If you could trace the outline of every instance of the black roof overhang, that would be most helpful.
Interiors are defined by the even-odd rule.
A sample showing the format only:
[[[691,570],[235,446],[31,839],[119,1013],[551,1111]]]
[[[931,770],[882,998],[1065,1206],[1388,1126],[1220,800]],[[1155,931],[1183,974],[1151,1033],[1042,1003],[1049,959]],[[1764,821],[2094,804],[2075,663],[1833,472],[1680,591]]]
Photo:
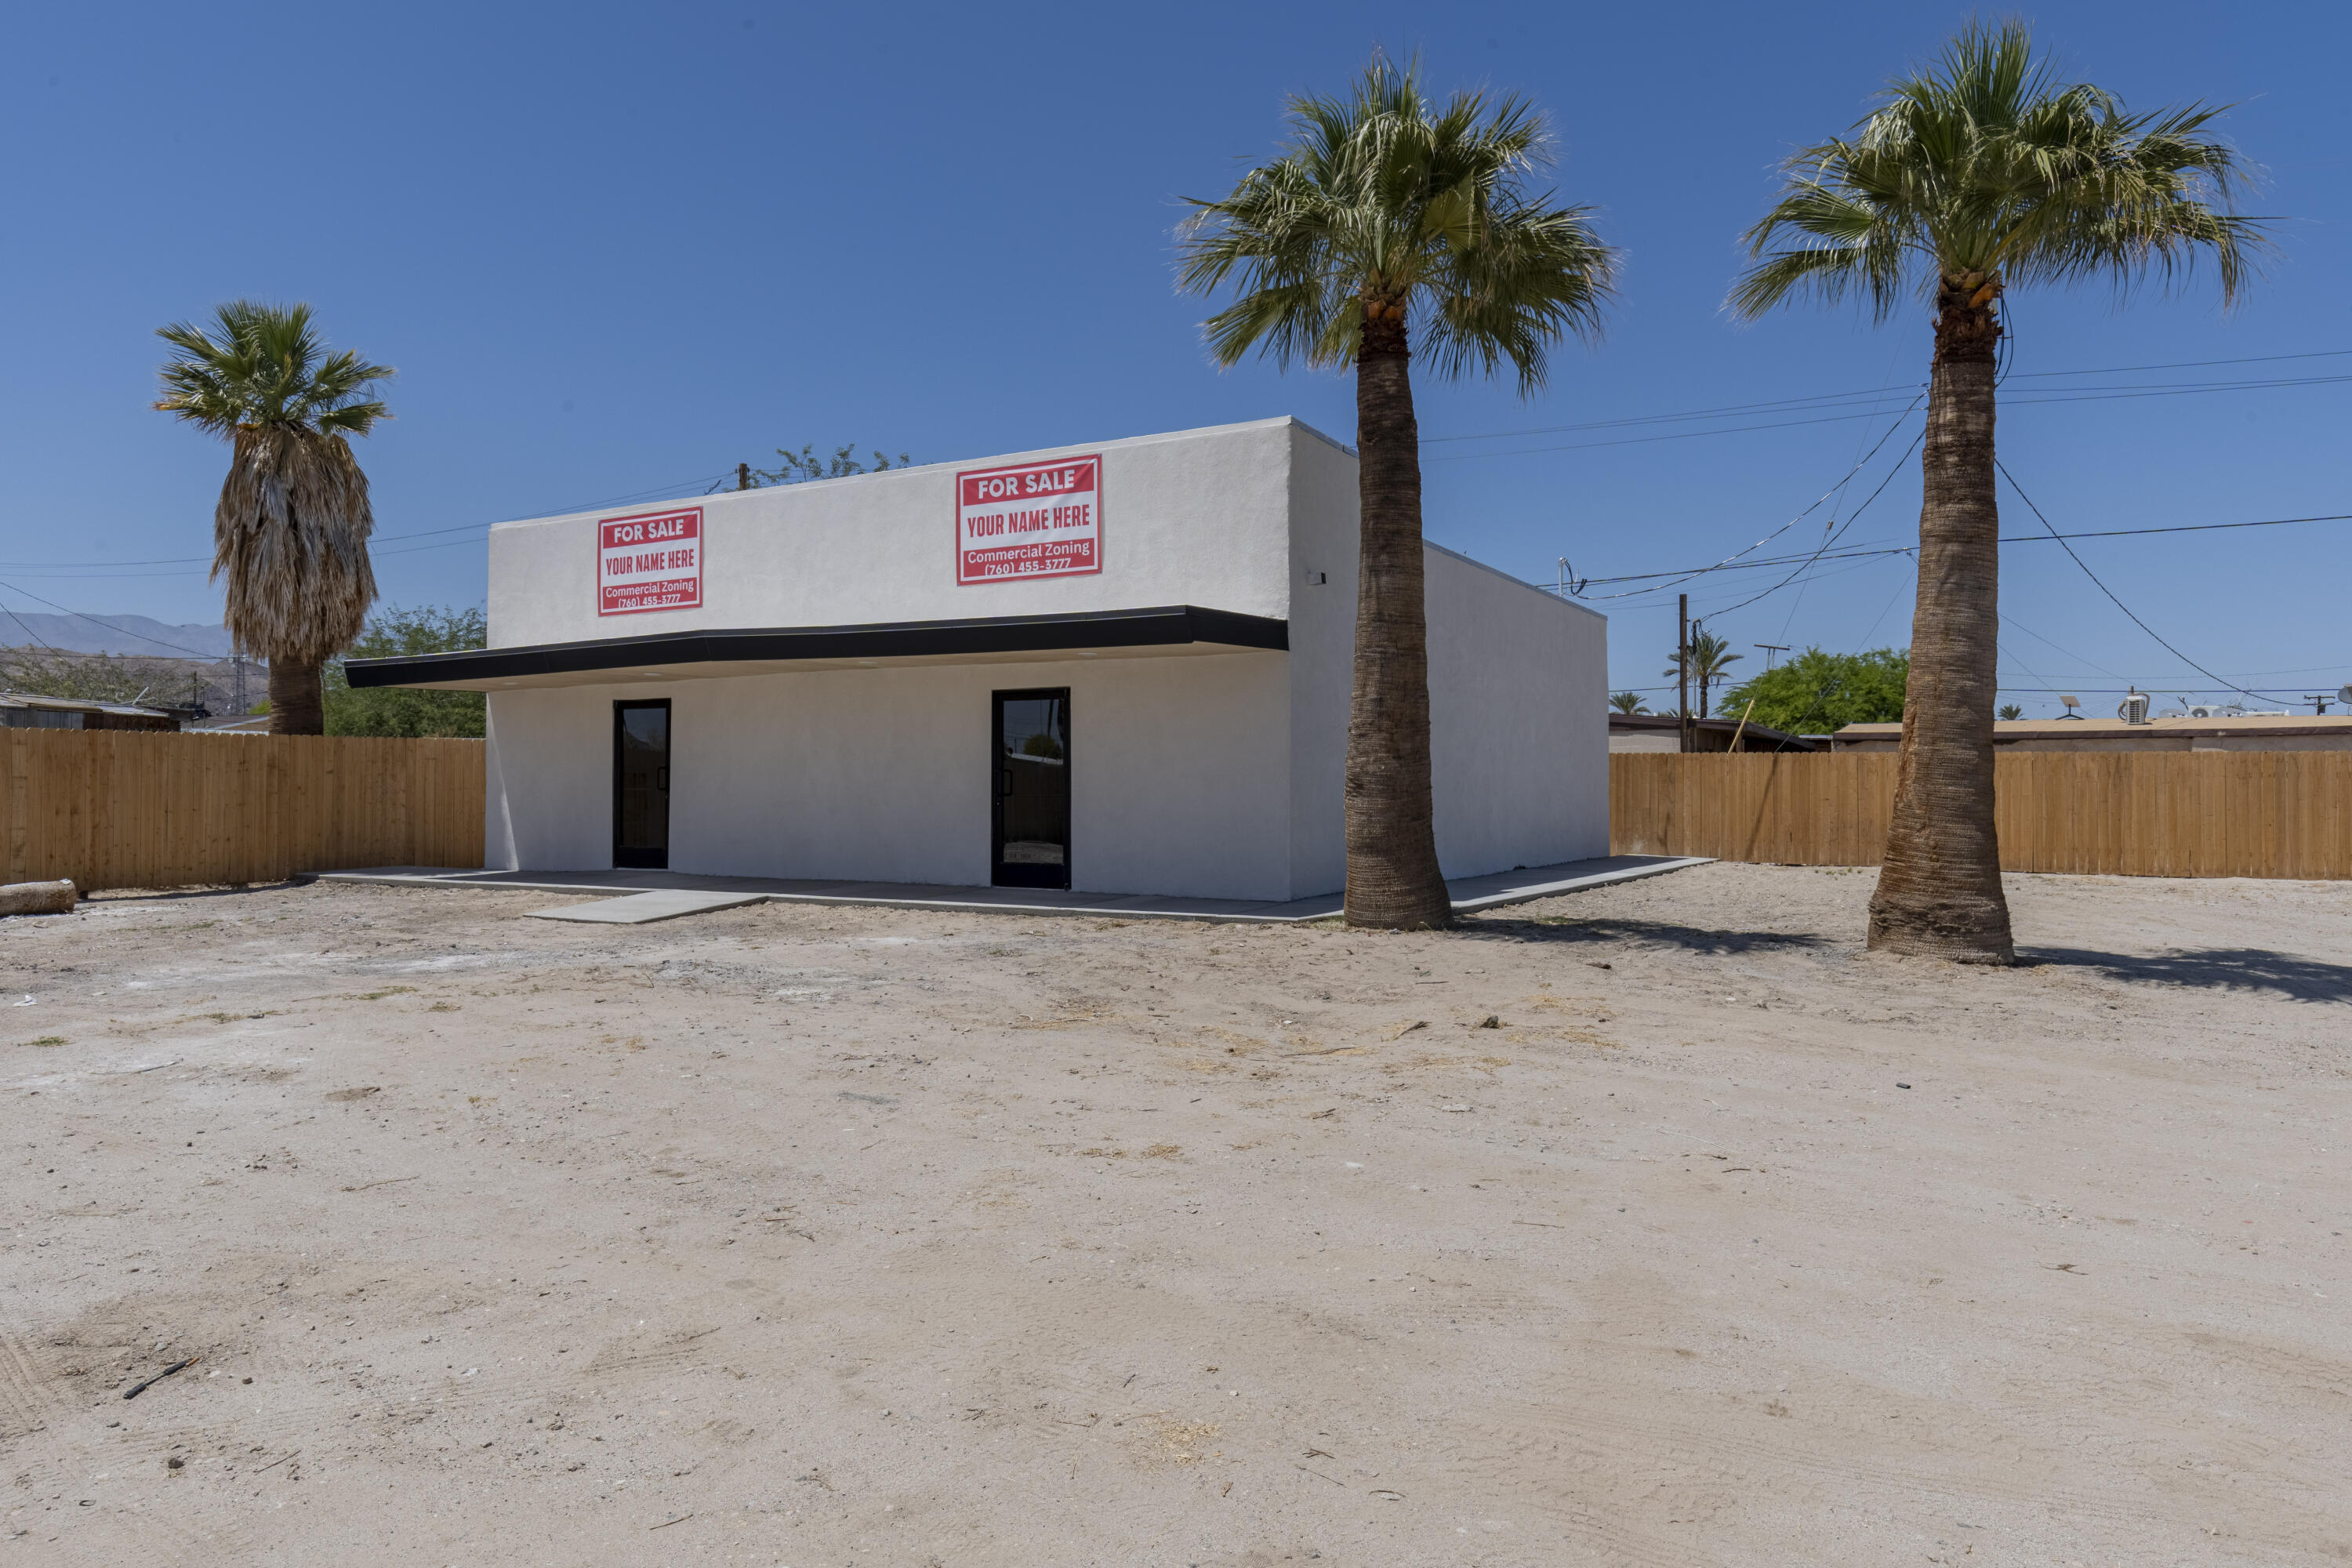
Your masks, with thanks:
[[[826,626],[681,631],[625,637],[346,661],[348,684],[360,689],[498,680],[667,666],[919,658],[936,658],[1202,644],[1253,649],[1287,650],[1287,621],[1186,605],[1115,611]]]

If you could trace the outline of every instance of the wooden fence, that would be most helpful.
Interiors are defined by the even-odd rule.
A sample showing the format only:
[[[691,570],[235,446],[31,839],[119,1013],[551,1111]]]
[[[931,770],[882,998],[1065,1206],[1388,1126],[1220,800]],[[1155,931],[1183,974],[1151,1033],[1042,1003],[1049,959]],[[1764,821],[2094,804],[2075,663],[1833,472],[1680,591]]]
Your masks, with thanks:
[[[2191,752],[2134,753],[2011,752],[1995,758],[1996,820],[2004,870],[2191,877],[2352,879],[2352,752]],[[1612,853],[1702,855],[1732,860],[1826,865],[1874,865],[1882,858],[1899,759],[1888,753],[1616,754],[1610,759]]]
[[[300,872],[382,865],[481,866],[484,853],[485,747],[474,740],[229,735],[0,729],[0,831],[5,833],[0,882],[71,878],[82,890],[275,881]]]

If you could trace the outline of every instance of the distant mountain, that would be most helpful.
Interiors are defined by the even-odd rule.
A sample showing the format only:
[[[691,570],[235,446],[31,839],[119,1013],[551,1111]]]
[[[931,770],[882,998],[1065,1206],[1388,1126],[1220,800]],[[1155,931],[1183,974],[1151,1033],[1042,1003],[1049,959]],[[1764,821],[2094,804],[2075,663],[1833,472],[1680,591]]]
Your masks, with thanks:
[[[0,613],[0,646],[21,647],[28,644],[81,653],[131,654],[153,657],[224,658],[232,652],[231,637],[224,626],[194,624],[172,625],[142,616],[106,614],[89,618],[67,615],[11,612]]]

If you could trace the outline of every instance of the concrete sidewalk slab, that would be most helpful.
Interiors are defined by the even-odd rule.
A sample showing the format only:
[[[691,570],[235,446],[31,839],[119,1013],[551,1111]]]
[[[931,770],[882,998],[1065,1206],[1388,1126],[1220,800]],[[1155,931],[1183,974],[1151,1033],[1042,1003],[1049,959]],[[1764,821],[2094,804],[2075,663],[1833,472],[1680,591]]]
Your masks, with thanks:
[[[663,889],[527,912],[529,918],[602,923],[646,923],[766,901],[767,895],[757,893],[731,893],[674,889]]]
[[[601,915],[583,911],[634,904],[636,897],[656,893],[713,897],[723,901],[677,909],[677,915],[754,901],[892,907],[961,912],[1134,919],[1170,919],[1242,923],[1297,923],[1337,917],[1343,908],[1339,894],[1284,902],[1023,889],[730,877],[658,870],[514,871],[412,867],[383,867],[319,874],[321,880],[412,886],[499,888],[550,892],[624,894],[604,904],[532,912],[551,918],[618,921],[672,918],[670,914]],[[1677,870],[1706,860],[1698,857],[1616,856],[1454,879],[1448,884],[1456,913],[1470,913]]]

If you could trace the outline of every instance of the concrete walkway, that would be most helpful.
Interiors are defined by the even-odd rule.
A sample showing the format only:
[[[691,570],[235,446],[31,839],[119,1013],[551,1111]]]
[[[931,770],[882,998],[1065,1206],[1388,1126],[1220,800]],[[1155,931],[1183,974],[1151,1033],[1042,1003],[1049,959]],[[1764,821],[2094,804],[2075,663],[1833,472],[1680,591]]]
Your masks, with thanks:
[[[1026,889],[723,877],[655,870],[565,871],[495,871],[416,867],[390,867],[320,873],[321,880],[415,886],[501,888],[535,891],[624,896],[659,892],[692,892],[720,896],[709,908],[756,900],[838,905],[867,905],[964,911],[1290,924],[1335,917],[1342,909],[1339,893],[1283,903]],[[1456,879],[1448,883],[1456,913],[1467,913],[1661,874],[1704,862],[1705,857],[1618,856]],[[633,923],[630,912],[571,916]]]

